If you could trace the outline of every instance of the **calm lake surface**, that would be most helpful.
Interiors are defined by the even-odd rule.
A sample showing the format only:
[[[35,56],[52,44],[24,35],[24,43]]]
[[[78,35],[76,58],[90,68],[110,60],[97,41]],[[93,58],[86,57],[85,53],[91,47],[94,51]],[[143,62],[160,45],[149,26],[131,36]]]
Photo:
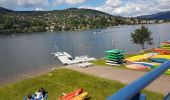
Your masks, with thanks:
[[[0,82],[4,81],[6,79],[24,72],[36,69],[40,69],[46,67],[57,65],[61,65],[61,63],[50,54],[55,51],[54,44],[55,41],[59,49],[59,51],[64,51],[69,53],[74,56],[87,55],[92,56],[98,58],[100,58],[104,56],[104,51],[110,49],[114,47],[118,49],[122,49],[126,50],[126,53],[138,53],[142,48],[138,45],[132,44],[130,34],[136,29],[140,27],[141,26],[120,26],[118,27],[112,27],[104,29],[100,29],[83,31],[65,32],[39,33],[35,33],[20,35],[16,35],[15,37],[9,36],[1,36],[0,34]],[[153,32],[152,36],[154,39],[154,45],[150,46],[146,45],[147,48],[157,47],[161,41],[167,40],[170,39],[170,24],[158,24],[156,25],[147,25],[147,27]],[[95,31],[99,31],[96,34]]]

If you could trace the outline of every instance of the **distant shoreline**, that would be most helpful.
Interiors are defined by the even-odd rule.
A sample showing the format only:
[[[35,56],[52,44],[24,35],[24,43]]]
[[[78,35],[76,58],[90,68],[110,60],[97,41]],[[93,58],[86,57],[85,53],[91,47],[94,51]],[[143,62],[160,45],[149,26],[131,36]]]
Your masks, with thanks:
[[[0,35],[9,35],[22,34],[26,34],[39,33],[47,33],[47,32],[51,33],[55,32],[53,33],[58,32],[72,32],[85,31],[92,30],[103,29],[112,27],[116,27],[129,26],[133,26],[137,25],[135,26],[140,25],[155,25],[160,24],[158,23],[154,23],[156,24],[139,24],[125,25],[119,25],[104,27],[96,28],[92,28],[82,29],[68,30],[54,31],[31,31],[17,32],[13,32],[1,33],[0,31]],[[170,23],[160,23],[161,24],[170,24]]]

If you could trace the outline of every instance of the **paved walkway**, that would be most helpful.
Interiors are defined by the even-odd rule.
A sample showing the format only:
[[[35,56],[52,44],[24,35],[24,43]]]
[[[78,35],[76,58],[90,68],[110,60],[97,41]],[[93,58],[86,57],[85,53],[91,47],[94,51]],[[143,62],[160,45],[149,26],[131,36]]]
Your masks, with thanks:
[[[101,78],[106,78],[111,80],[115,80],[125,84],[128,84],[139,78],[145,74],[147,73],[145,72],[139,71],[127,70],[121,69],[110,67],[106,67],[96,66],[85,68],[78,67],[77,65],[70,65],[72,66],[68,66],[67,68],[77,71],[89,74],[96,76],[103,77]],[[170,91],[170,76],[166,75],[162,75],[158,78],[148,86],[145,88],[148,90],[155,92],[161,93],[165,95],[169,93]]]

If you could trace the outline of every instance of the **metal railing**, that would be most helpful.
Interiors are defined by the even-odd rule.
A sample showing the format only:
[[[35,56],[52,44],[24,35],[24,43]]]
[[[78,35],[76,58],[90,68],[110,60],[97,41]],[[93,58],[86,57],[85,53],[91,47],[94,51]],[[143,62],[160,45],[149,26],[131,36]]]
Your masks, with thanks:
[[[142,90],[151,83],[162,74],[169,68],[170,68],[170,60],[166,62],[159,67],[153,70],[142,77],[138,79],[130,84],[126,86],[116,93],[111,96],[106,99],[108,100],[146,100],[146,96],[140,92],[142,91]],[[169,100],[170,94],[168,94],[165,98],[164,100]]]

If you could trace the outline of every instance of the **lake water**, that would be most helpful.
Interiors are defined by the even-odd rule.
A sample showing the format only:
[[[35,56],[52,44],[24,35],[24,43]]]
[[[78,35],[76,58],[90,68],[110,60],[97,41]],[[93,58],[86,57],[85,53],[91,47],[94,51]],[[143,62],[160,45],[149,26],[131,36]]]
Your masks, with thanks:
[[[1,36],[0,34],[0,82],[11,77],[23,72],[36,69],[41,68],[57,65],[61,65],[61,63],[50,54],[55,51],[54,45],[54,41],[56,43],[60,51],[64,51],[69,53],[74,56],[87,55],[92,56],[98,58],[100,58],[104,56],[104,51],[112,48],[123,49],[128,53],[138,53],[142,48],[138,45],[132,44],[130,34],[136,29],[140,27],[141,26],[120,26],[118,27],[112,27],[104,29],[100,29],[83,31],[65,32],[39,33],[33,34],[35,33],[20,35],[16,35],[15,37],[9,36]],[[154,39],[154,45],[150,46],[146,45],[147,48],[156,47],[160,45],[158,44],[162,41],[170,39],[170,24],[160,24],[156,25],[147,25],[147,27],[153,32],[152,36]],[[100,31],[96,34],[95,31]]]

